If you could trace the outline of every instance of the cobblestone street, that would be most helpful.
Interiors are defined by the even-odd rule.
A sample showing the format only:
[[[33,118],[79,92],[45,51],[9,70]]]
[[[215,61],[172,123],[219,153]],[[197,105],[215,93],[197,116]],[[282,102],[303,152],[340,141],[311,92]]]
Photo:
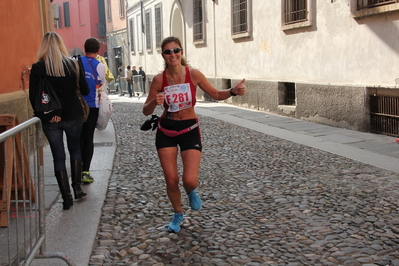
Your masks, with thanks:
[[[188,199],[183,192],[184,223],[179,233],[169,233],[166,228],[172,217],[172,207],[167,197],[162,171],[157,156],[154,141],[156,131],[140,131],[139,127],[146,120],[141,111],[143,103],[126,101],[124,97],[117,97],[113,99],[114,110],[112,118],[115,129],[117,146],[113,169],[99,224],[99,229],[91,257],[90,265],[218,265],[271,265],[275,266],[326,265],[345,265],[349,266],[366,265],[399,265],[399,175],[379,168],[313,148],[305,146],[209,117],[199,116],[204,147],[200,171],[200,184],[197,190],[203,202],[202,210],[192,211],[188,205]]]

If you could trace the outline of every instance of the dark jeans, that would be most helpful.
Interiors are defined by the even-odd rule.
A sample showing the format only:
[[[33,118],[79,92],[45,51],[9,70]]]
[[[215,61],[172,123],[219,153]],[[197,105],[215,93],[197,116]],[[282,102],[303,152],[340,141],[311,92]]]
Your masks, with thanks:
[[[118,91],[120,94],[124,94],[123,90],[123,86],[122,81],[118,81],[120,82],[117,82],[118,86]]]
[[[142,88],[143,94],[146,94],[146,87],[145,89],[146,85],[146,82],[145,84],[146,80],[144,79],[143,78],[141,85],[142,83]]]
[[[83,122],[83,127],[81,137],[81,156],[83,165],[82,166],[82,171],[89,171],[94,151],[94,134],[97,122],[99,112],[99,108],[90,108],[90,112],[87,120],[84,124]]]
[[[128,92],[130,97],[132,97],[132,84],[129,84],[128,82],[127,86]]]
[[[76,120],[68,121],[62,121],[55,123],[43,122],[43,130],[48,140],[51,150],[53,157],[54,171],[66,171],[66,162],[65,164],[66,157],[63,137],[65,132],[67,143],[68,150],[70,155],[70,161],[74,160],[81,159],[81,150],[80,143],[82,127],[82,118],[77,118]]]

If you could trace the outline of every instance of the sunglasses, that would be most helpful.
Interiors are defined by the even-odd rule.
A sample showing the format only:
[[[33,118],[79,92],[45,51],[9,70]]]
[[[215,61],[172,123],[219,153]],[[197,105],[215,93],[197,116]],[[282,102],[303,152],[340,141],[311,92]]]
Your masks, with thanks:
[[[182,48],[178,48],[179,47],[171,49],[166,49],[161,53],[168,55],[170,55],[172,52],[176,54],[181,52],[182,50]]]

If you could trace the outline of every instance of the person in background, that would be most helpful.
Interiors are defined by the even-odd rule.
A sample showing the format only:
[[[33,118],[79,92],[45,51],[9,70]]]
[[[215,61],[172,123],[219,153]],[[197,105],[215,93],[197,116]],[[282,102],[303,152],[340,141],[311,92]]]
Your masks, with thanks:
[[[99,55],[97,55],[96,59],[105,65],[106,69],[106,80],[108,84],[112,82],[113,79],[114,81],[114,77],[108,66],[106,61],[105,58]],[[109,87],[107,87],[108,91],[108,93],[110,92],[109,89]]]
[[[137,72],[136,66],[133,66],[132,72],[133,74],[133,76],[135,76],[139,75],[138,70]]]
[[[121,80],[122,76],[122,70],[119,66],[118,70],[118,74],[117,77],[115,81],[116,82],[117,92],[120,93],[120,97],[121,96],[125,95],[123,93],[123,89]]]
[[[141,86],[143,94],[145,95],[146,93],[145,87],[146,83],[146,74],[142,67],[140,65],[139,70],[139,75],[143,76],[142,77],[142,80],[141,85],[143,86]]]
[[[174,213],[172,220],[169,224],[168,231],[177,233],[180,229],[180,225],[183,220],[183,212],[181,204],[181,192],[179,188],[180,177],[177,166],[178,146],[180,147],[180,153],[183,167],[182,176],[183,186],[188,198],[191,209],[198,210],[202,207],[202,202],[196,191],[198,184],[198,176],[202,151],[202,142],[198,118],[194,109],[196,102],[196,89],[198,85],[206,94],[216,100],[224,100],[232,96],[243,95],[247,92],[243,84],[245,79],[241,80],[238,84],[227,90],[217,90],[199,70],[189,67],[184,58],[181,42],[177,37],[169,37],[164,39],[161,45],[165,68],[163,72],[155,76],[149,90],[149,94],[143,107],[143,114],[147,116],[152,114],[158,105],[163,105],[164,111],[159,120],[155,142],[158,155],[165,178],[167,194],[172,205]]]
[[[125,70],[125,76],[127,84],[127,87],[130,99],[132,96],[132,90],[133,78],[133,74],[131,70],[131,66],[129,64]]]
[[[62,39],[56,32],[47,32],[44,36],[38,54],[38,62],[32,65],[30,74],[29,97],[33,109],[37,93],[39,80],[42,78],[43,73],[61,102],[62,108],[62,114],[55,114],[47,121],[42,121],[43,132],[48,140],[52,154],[55,174],[63,201],[63,209],[68,210],[73,204],[73,199],[71,193],[66,166],[66,158],[63,135],[66,134],[66,140],[70,158],[72,186],[74,193],[75,199],[79,199],[88,195],[81,189],[81,180],[82,176],[81,167],[81,153],[80,140],[83,122],[83,111],[79,99],[76,94],[77,76],[77,71],[79,71],[79,78],[78,82],[82,96],[89,94],[89,88],[84,76],[83,70],[78,68],[74,60],[70,58]]]
[[[107,93],[107,91],[101,91],[102,84],[106,84],[106,66],[96,59],[100,46],[100,42],[95,38],[88,38],[85,42],[84,46],[85,52],[85,56],[78,57],[83,65],[85,73],[85,77],[91,93],[84,97],[90,108],[90,112],[87,121],[83,125],[81,137],[82,167],[82,183],[90,183],[94,182],[94,178],[90,175],[90,167],[94,151],[94,132],[96,127],[99,111],[99,101],[100,103],[102,93]]]
[[[138,89],[142,89],[137,87],[142,85],[139,85],[139,81],[138,79],[139,74],[137,70],[136,71],[136,66],[133,66],[132,70],[133,84],[133,91],[138,91],[140,90]],[[139,97],[141,95],[137,92],[137,96]]]

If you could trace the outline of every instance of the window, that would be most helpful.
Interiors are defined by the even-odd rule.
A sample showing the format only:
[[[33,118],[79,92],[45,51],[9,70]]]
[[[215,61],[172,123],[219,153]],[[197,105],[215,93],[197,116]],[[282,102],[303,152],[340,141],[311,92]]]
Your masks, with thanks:
[[[307,27],[312,25],[312,18],[313,2],[315,1],[309,0],[282,0],[282,29],[285,30],[293,29],[294,28]]]
[[[112,17],[111,6],[111,0],[106,0],[107,2],[107,21],[110,22],[112,21]]]
[[[64,15],[64,25],[65,27],[69,27],[71,26],[70,23],[70,17],[69,6],[69,2],[65,2],[63,3]]]
[[[399,2],[396,0],[357,0],[357,10],[368,8],[371,8],[379,6],[386,5]]]
[[[53,6],[54,25],[55,30],[56,29],[60,29],[61,28],[60,11],[60,7],[58,3],[54,3]]]
[[[159,4],[155,6],[155,34],[156,48],[159,49],[161,48],[162,36],[162,14],[161,3],[159,3]]]
[[[279,82],[279,105],[294,106],[296,105],[296,98],[295,87],[295,83],[287,82]]]
[[[193,7],[193,38],[194,42],[201,41],[205,40],[204,39],[203,34],[203,17],[202,0],[194,0]]]
[[[251,26],[251,20],[252,20],[250,11],[251,9],[251,0],[232,0],[232,32],[233,38],[237,38],[248,37],[250,36]]]
[[[136,39],[137,49],[139,53],[142,53],[143,51],[143,44],[142,46],[143,40],[143,35],[142,33],[146,32],[145,31],[141,14],[136,16],[136,31],[135,31],[137,35],[135,36],[137,37]]]
[[[135,52],[134,37],[134,23],[133,19],[130,19],[129,22],[129,30],[130,46],[130,50],[133,54]]]
[[[146,47],[147,50],[151,50],[152,49],[151,34],[151,17],[150,10],[146,10],[145,15],[145,29]]]
[[[119,0],[119,17],[122,18],[125,16],[125,0]]]
[[[306,0],[286,0],[284,4],[284,25],[300,22],[307,20],[307,11],[308,13]]]
[[[284,83],[285,89],[284,105],[295,105],[295,97],[296,99],[295,92],[295,83]]]
[[[399,0],[352,0],[352,8],[351,8],[353,15],[354,18],[358,18],[383,13],[397,11],[399,11]]]

